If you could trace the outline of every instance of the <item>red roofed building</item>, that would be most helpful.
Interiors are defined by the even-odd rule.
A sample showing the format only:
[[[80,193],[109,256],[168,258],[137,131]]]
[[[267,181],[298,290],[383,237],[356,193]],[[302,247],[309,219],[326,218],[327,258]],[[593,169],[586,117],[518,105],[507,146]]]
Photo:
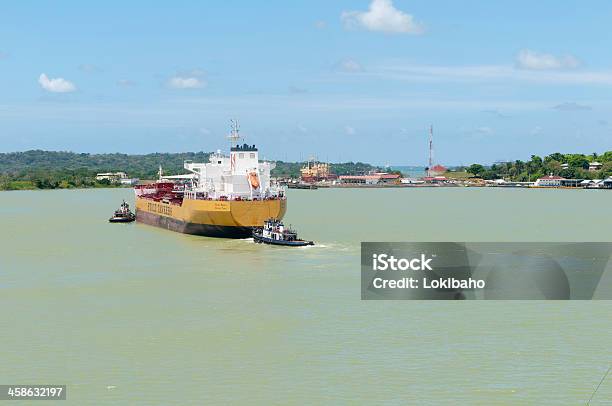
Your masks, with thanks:
[[[540,178],[535,182],[535,186],[542,187],[557,187],[561,186],[561,181],[566,179],[565,178],[558,176],[552,175],[551,173],[551,175],[541,178]]]
[[[428,169],[428,176],[432,177],[441,175],[447,172],[447,168],[441,165],[437,164]]]

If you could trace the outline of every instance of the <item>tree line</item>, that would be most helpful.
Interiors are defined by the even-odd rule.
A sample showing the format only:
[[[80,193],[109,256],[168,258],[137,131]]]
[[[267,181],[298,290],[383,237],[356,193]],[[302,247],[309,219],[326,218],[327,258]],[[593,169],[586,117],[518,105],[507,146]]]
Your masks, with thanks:
[[[554,153],[542,158],[536,155],[532,155],[530,161],[525,161],[517,160],[513,162],[498,163],[488,166],[477,164],[473,164],[465,169],[466,171],[478,177],[489,180],[498,179],[504,179],[512,181],[534,181],[539,178],[552,174],[569,179],[604,179],[612,175],[612,150],[599,155],[595,153],[589,155],[579,154],[568,154]],[[597,171],[589,171],[589,165],[593,162],[598,162],[602,164],[601,169]]]
[[[183,161],[188,159],[199,162],[208,161],[209,154],[204,152],[170,153],[159,153],[132,155],[118,153],[100,154],[78,153],[63,151],[30,150],[23,152],[0,153],[0,190],[39,189],[110,187],[118,186],[106,180],[96,181],[96,174],[102,172],[126,172],[129,177],[143,179],[155,179],[160,164],[164,169],[164,173],[171,174],[181,173],[183,168]]]
[[[183,161],[208,162],[210,153],[202,152],[168,153],[158,153],[131,155],[118,153],[100,154],[78,153],[63,151],[30,150],[23,152],[0,153],[0,190],[74,188],[109,187],[116,186],[105,180],[99,181],[95,179],[97,173],[123,171],[130,177],[145,180],[156,179],[160,164],[166,175],[184,174]],[[368,164],[348,162],[346,163],[331,164],[331,171],[339,175],[364,173],[378,168]],[[272,176],[283,177],[298,177],[303,164],[298,162],[290,162],[276,161],[277,166],[272,172]]]

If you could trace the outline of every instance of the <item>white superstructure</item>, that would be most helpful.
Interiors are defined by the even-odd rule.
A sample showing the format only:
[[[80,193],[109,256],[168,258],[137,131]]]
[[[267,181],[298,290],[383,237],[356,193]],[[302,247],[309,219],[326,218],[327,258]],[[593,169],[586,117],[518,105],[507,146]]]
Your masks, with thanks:
[[[245,200],[275,198],[284,195],[284,188],[271,181],[270,172],[277,165],[272,162],[260,162],[257,148],[253,145],[237,145],[236,142],[240,139],[238,126],[236,122],[232,120],[232,129],[228,137],[231,141],[230,156],[222,154],[220,150],[210,155],[208,163],[194,163],[190,161],[184,161],[184,168],[194,176],[185,188],[185,197],[194,199],[201,198],[228,200]]]

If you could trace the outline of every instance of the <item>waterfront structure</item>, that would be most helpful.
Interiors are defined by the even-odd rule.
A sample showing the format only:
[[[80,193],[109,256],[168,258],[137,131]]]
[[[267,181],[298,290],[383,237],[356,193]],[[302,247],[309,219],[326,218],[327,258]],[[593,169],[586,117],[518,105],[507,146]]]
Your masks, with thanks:
[[[165,181],[174,179],[163,178],[160,169],[160,179],[156,183],[136,186],[136,219],[140,222],[183,233],[218,237],[241,238],[251,237],[253,227],[261,227],[268,218],[282,219],[286,211],[286,200],[284,188],[270,179],[270,171],[276,166],[273,162],[259,162],[258,149],[253,145],[238,145],[239,135],[237,122],[232,121],[232,130],[228,137],[231,141],[229,156],[218,151],[210,155],[208,163],[184,162],[184,169],[188,171],[191,178],[182,175],[183,182]]]
[[[130,186],[138,184],[139,180],[138,178],[121,178],[119,182],[120,184]]]
[[[558,176],[550,174],[551,175],[541,178],[537,179],[534,186],[539,187],[560,187],[562,184],[561,180],[565,180],[565,178]]]
[[[595,179],[589,180],[591,179],[587,179],[580,182],[580,186],[586,188],[603,188],[605,180],[599,179]]]
[[[344,175],[339,177],[340,183],[349,184],[381,185],[382,184],[395,184],[400,183],[401,176],[399,174],[381,173],[375,173],[377,172],[364,175]]]
[[[437,184],[448,183],[449,181],[449,179],[444,176],[428,176],[423,178],[423,181],[427,183]]]
[[[98,173],[96,176],[96,180],[99,181],[104,180],[108,180],[113,183],[122,183],[122,179],[127,179],[127,174],[124,172],[108,172],[106,173]]]
[[[585,179],[561,179],[560,182],[560,186],[563,187],[581,187],[581,182]]]
[[[595,182],[594,180],[586,179],[581,181],[580,184],[581,187],[589,187],[589,186],[594,184]]]
[[[300,171],[301,177],[302,182],[311,183],[322,181],[325,181],[337,179],[337,175],[332,174],[328,163],[317,162],[314,158],[311,158]]]
[[[421,179],[407,178],[401,178],[400,181],[401,184],[421,184],[425,183],[425,181]]]

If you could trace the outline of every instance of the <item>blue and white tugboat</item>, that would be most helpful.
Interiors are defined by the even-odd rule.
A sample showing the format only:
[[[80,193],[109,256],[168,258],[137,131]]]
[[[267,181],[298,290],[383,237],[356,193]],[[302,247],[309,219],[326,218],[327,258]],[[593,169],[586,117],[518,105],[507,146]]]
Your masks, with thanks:
[[[297,232],[289,227],[285,227],[281,221],[277,219],[272,218],[264,221],[264,227],[253,227],[253,237],[255,242],[276,245],[299,247],[302,246],[314,245],[314,241],[308,241],[297,238]]]

